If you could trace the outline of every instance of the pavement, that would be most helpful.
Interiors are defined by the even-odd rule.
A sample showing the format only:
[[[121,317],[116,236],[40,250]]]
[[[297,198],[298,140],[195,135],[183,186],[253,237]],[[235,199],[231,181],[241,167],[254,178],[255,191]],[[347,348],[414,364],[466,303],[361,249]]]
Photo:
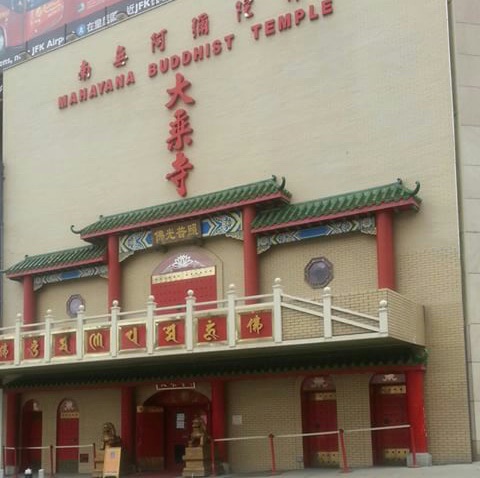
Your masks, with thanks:
[[[339,478],[343,476],[355,478],[423,478],[427,477],[436,478],[469,478],[473,477],[480,478],[480,461],[468,464],[435,465],[430,467],[409,468],[405,467],[389,467],[357,468],[353,469],[348,473],[344,473],[339,469],[306,469],[290,471],[281,471],[273,475],[269,472],[252,473],[244,474],[233,474],[221,475],[221,478],[266,478],[274,476],[278,476],[281,478],[331,478],[335,477]],[[167,475],[160,473],[144,473],[127,476],[131,478],[172,478],[176,475]],[[62,474],[56,474],[54,478],[90,478],[90,475],[84,474],[80,475]],[[45,472],[45,478],[50,478],[49,474]],[[19,474],[17,478],[24,478],[23,474]]]

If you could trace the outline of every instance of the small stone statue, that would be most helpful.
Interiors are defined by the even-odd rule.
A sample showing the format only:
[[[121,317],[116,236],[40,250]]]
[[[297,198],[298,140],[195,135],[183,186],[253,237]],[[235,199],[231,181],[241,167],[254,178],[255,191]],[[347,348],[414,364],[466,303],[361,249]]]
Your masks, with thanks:
[[[192,431],[188,445],[190,447],[202,447],[209,442],[209,437],[205,427],[204,421],[200,417],[196,416],[192,422]]]
[[[121,439],[116,433],[115,426],[110,422],[106,422],[103,424],[102,441],[102,445],[101,450],[105,450],[107,446],[108,447],[116,447],[121,446]]]

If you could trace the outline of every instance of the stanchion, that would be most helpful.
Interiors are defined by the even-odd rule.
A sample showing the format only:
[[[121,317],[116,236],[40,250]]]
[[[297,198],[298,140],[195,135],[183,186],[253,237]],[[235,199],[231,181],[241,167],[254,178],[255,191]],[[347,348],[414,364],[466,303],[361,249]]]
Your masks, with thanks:
[[[213,476],[216,476],[215,456],[215,446],[214,441],[212,438],[210,442],[211,462],[211,471]]]
[[[53,462],[53,445],[50,445],[50,475],[51,477],[55,476],[55,472]]]
[[[416,468],[417,467],[416,452],[415,440],[413,427],[411,425],[410,427],[410,440],[412,459],[412,467]]]
[[[350,471],[348,464],[346,453],[346,450],[344,436],[344,432],[343,428],[338,430],[339,434],[339,437],[341,450],[342,458],[342,473],[349,473]]]
[[[270,448],[271,452],[272,474],[275,474],[276,472],[276,464],[275,455],[274,440],[274,436],[271,432],[271,434],[269,434]]]

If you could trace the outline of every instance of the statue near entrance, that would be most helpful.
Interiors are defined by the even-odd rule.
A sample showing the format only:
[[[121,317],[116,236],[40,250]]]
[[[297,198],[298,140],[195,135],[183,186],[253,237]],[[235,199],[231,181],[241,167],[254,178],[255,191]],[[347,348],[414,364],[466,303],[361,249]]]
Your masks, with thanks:
[[[185,466],[181,475],[185,477],[205,477],[209,475],[211,471],[210,455],[209,451],[210,437],[206,430],[205,424],[202,418],[197,415],[192,421],[192,431],[183,458]]]
[[[202,447],[208,443],[210,439],[206,430],[205,423],[200,417],[196,416],[192,422],[192,431],[188,445],[190,447]]]
[[[110,422],[104,422],[102,430],[102,445],[101,450],[105,450],[108,447],[117,447],[121,446],[121,439],[116,433],[115,426]]]

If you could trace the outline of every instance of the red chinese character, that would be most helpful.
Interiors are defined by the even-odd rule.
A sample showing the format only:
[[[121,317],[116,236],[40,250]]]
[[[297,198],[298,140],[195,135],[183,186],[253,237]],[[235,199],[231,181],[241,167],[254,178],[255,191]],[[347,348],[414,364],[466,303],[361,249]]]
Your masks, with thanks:
[[[180,153],[176,153],[176,159],[172,163],[174,171],[166,175],[166,179],[174,183],[177,191],[180,196],[184,197],[187,194],[185,182],[188,175],[188,171],[193,169],[193,165],[189,161],[189,159],[185,156],[183,152],[178,152]]]
[[[165,50],[166,42],[166,35],[167,31],[168,30],[164,29],[159,32],[151,34],[151,43],[152,53],[155,53],[156,49],[163,52]]]
[[[178,73],[176,75],[176,84],[174,88],[167,89],[168,94],[171,96],[170,100],[165,106],[169,109],[173,108],[179,98],[185,103],[188,104],[194,104],[195,100],[186,94],[185,90],[191,86],[190,82],[184,78],[182,74]]]
[[[192,19],[192,28],[193,38],[195,39],[200,36],[209,35],[209,19],[208,14],[204,13]]]
[[[113,63],[115,67],[119,68],[120,67],[125,66],[128,59],[128,57],[126,53],[126,48],[123,46],[118,46],[116,52],[116,54],[115,59]]]
[[[254,13],[251,11],[253,0],[244,0],[242,1],[240,0],[236,2],[237,18],[238,22],[241,22],[242,15],[246,18],[250,18],[254,16]]]
[[[80,70],[78,74],[80,81],[85,81],[89,79],[91,77],[92,69],[90,65],[87,61],[83,60],[80,67]]]
[[[185,145],[191,145],[193,141],[190,136],[193,131],[189,124],[189,117],[186,111],[182,109],[180,109],[175,112],[175,120],[169,123],[171,127],[170,130],[170,137],[166,141],[168,145],[168,149],[171,151],[176,150],[178,151],[183,149]]]

